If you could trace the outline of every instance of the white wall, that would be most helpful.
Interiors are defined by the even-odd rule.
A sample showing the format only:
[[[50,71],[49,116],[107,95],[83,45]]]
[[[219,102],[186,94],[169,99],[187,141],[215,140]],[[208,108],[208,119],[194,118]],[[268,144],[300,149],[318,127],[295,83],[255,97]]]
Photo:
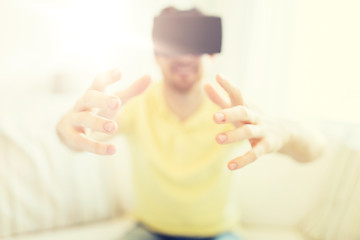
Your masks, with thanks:
[[[290,81],[291,81],[288,100],[293,112],[295,112],[299,115],[304,115],[321,119],[329,119],[333,120],[360,124],[360,49],[360,1],[354,0],[333,1],[317,0],[315,1],[298,1],[297,6],[297,21],[295,26],[296,30],[294,33],[293,59]]]

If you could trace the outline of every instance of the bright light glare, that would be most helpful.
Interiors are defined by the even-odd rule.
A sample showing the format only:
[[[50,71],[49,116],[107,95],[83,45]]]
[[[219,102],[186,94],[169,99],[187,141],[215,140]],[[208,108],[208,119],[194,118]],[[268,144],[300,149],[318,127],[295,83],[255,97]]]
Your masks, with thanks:
[[[136,18],[132,15],[131,6],[129,7],[129,1],[76,1],[72,4],[66,3],[64,4],[53,4],[39,3],[32,6],[37,11],[45,15],[56,22],[60,31],[58,35],[61,38],[59,42],[59,59],[65,59],[71,56],[76,56],[82,61],[87,62],[91,61],[100,69],[108,67],[109,60],[113,55],[114,50],[120,52],[127,54],[135,49],[145,51],[151,51],[152,47],[150,37],[144,34],[144,28],[140,28]],[[144,22],[144,19],[138,20]]]

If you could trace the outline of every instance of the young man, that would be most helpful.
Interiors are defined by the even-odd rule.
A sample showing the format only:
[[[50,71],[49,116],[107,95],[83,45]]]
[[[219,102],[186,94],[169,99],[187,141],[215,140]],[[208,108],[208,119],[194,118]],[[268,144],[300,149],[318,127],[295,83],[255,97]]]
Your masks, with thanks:
[[[219,74],[216,78],[218,84],[229,94],[230,102],[222,98],[211,85],[202,86],[202,54],[190,47],[185,38],[183,42],[173,43],[161,35],[160,25],[173,21],[180,32],[181,24],[190,20],[197,24],[213,21],[194,9],[187,11],[180,11],[174,8],[165,8],[155,22],[153,34],[156,60],[162,72],[163,82],[152,84],[144,94],[150,83],[150,79],[146,76],[140,79],[127,89],[114,95],[104,93],[106,87],[120,79],[120,74],[116,69],[98,76],[87,92],[77,101],[72,109],[62,118],[57,127],[58,135],[67,146],[76,150],[93,152],[97,154],[113,154],[116,150],[114,145],[96,141],[90,137],[90,131],[97,131],[109,134],[120,132],[128,137],[133,157],[133,169],[136,204],[136,216],[140,224],[121,239],[131,240],[144,239],[240,239],[231,232],[238,222],[238,215],[231,194],[232,170],[238,169],[254,161],[263,154],[278,151],[289,155],[299,161],[310,161],[322,153],[322,138],[310,130],[270,118],[245,104],[239,90]],[[228,162],[235,149],[242,154]],[[205,48],[202,53],[212,53],[213,47]],[[235,142],[239,144],[226,145]]]

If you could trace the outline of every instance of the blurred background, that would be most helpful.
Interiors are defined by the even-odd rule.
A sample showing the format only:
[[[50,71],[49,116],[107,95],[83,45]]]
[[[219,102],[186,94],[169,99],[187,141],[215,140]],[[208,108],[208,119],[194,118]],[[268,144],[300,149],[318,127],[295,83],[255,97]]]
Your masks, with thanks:
[[[132,208],[130,162],[125,140],[120,137],[116,143],[120,151],[112,157],[101,157],[87,153],[74,153],[61,144],[55,132],[55,127],[61,116],[90,85],[97,73],[116,67],[122,71],[123,78],[118,87],[128,85],[143,74],[150,74],[156,82],[161,76],[153,57],[151,34],[153,18],[161,9],[170,5],[183,9],[198,7],[205,13],[221,16],[223,21],[223,52],[214,59],[205,58],[206,81],[213,82],[216,73],[223,73],[240,87],[245,97],[272,115],[309,123],[323,131],[329,138],[324,157],[309,164],[300,164],[285,157],[271,154],[236,173],[244,226],[246,239],[257,240],[360,239],[360,93],[360,0],[151,0],[0,0],[0,238],[21,235],[16,240],[101,239],[117,239],[127,228],[126,214]]]
[[[360,88],[360,67],[359,0],[315,0],[275,0],[271,1],[261,0],[193,0],[172,1],[168,0],[136,0],[132,1],[118,0],[89,1],[81,0],[0,0],[0,98],[24,90],[29,96],[39,91],[72,92],[82,92],[91,82],[96,74],[113,67],[120,68],[124,76],[122,84],[126,85],[141,75],[149,72],[155,79],[161,78],[154,62],[151,41],[152,18],[165,6],[172,5],[182,9],[197,7],[209,14],[220,15],[224,23],[223,53],[209,64],[207,79],[213,80],[215,73],[222,72],[239,85],[247,97],[268,111],[287,116],[352,123],[360,123],[360,114],[358,110],[360,99],[358,92]]]

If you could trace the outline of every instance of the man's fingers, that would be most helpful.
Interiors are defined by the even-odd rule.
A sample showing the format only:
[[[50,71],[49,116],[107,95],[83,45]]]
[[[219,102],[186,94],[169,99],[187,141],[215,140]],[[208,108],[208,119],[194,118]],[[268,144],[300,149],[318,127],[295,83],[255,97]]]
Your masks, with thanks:
[[[228,163],[228,168],[231,170],[235,170],[243,167],[253,162],[261,156],[268,152],[269,152],[269,145],[267,139],[264,138],[256,144],[252,149],[242,156],[236,158],[232,160]]]
[[[70,139],[72,140],[72,144],[71,144],[75,149],[89,152],[94,153],[100,155],[111,155],[115,153],[116,153],[116,148],[113,144],[108,144],[96,141],[86,136],[85,134],[75,131],[71,134],[69,134]]]
[[[230,99],[233,106],[238,105],[244,105],[244,101],[241,93],[240,90],[228,81],[222,75],[218,74],[216,77],[217,82],[218,82],[223,89],[229,94]]]
[[[120,100],[117,96],[109,94],[104,93],[96,90],[88,90],[76,103],[74,109],[77,111],[81,111],[90,110],[95,108],[102,109],[106,109],[111,112],[111,111],[115,111],[116,112],[119,108],[121,104]]]
[[[238,122],[248,124],[248,123],[255,124],[259,123],[259,118],[257,114],[247,108],[247,107],[239,105],[231,108],[224,109],[214,114],[213,117],[215,122],[220,124],[223,123],[236,123]]]
[[[236,158],[232,160],[228,163],[228,168],[231,170],[235,170],[243,167],[251,163],[257,159],[259,157],[251,150],[244,155]]]
[[[117,93],[116,95],[121,99],[122,103],[123,104],[124,104],[133,97],[134,97],[140,94],[146,90],[151,83],[151,79],[149,75],[144,75],[146,76],[143,76],[133,83],[126,89]]]
[[[121,74],[119,70],[117,69],[113,69],[101,74],[97,75],[91,86],[89,89],[96,90],[102,92],[110,85],[116,82],[121,79]]]
[[[227,144],[248,139],[257,138],[262,138],[264,134],[262,130],[259,126],[250,124],[245,124],[240,127],[233,130],[228,131],[224,133],[221,133],[216,136],[216,141],[220,144]]]
[[[87,111],[83,111],[83,112],[74,113],[72,117],[72,124],[76,127],[82,127],[91,129],[92,131],[103,132],[109,134],[111,134],[115,132],[117,128],[117,124],[113,121],[107,119],[103,117],[97,115],[92,112]]]
[[[229,104],[225,101],[223,97],[221,97],[219,93],[214,89],[214,87],[209,84],[206,84],[204,87],[204,89],[208,97],[216,104],[222,108],[228,108],[229,106]]]

